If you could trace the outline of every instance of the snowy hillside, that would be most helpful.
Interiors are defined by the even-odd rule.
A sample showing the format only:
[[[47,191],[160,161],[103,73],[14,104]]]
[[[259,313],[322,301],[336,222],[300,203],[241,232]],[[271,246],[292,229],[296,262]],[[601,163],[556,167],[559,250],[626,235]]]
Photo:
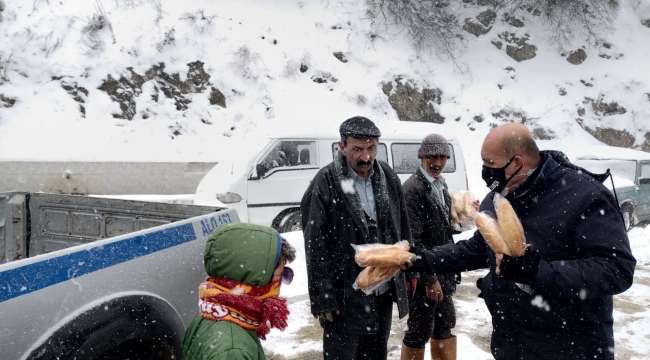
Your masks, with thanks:
[[[467,47],[455,65],[430,54],[413,52],[403,29],[392,27],[387,35],[383,27],[368,18],[364,1],[245,0],[213,2],[202,0],[29,1],[3,1],[0,28],[0,160],[57,160],[218,161],[235,153],[245,157],[264,141],[269,129],[287,129],[319,123],[338,123],[356,113],[380,120],[399,120],[384,90],[388,82],[396,88],[396,77],[418,89],[438,89],[440,96],[430,104],[444,120],[438,131],[459,137],[471,164],[478,154],[472,151],[493,124],[524,119],[543,138],[542,147],[563,149],[572,155],[585,145],[600,143],[577,123],[594,131],[618,131],[616,138],[631,146],[642,147],[650,130],[650,46],[650,29],[641,23],[650,17],[650,2],[623,2],[608,43],[589,43],[578,37],[573,49],[558,49],[539,17],[522,10],[516,23],[502,14],[487,19],[490,31],[478,37],[467,32]],[[536,47],[535,58],[518,62],[506,54],[506,47],[513,38],[525,39]],[[587,59],[578,66],[565,59],[570,51],[583,48]],[[467,3],[461,10],[470,18],[491,8]]]

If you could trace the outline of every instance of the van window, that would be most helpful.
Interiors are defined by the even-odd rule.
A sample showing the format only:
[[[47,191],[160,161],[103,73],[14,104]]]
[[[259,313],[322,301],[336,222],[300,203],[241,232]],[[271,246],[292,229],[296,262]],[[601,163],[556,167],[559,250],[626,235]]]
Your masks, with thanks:
[[[316,150],[317,146],[315,141],[295,141],[288,140],[277,142],[262,160],[257,164],[263,166],[265,174],[274,169],[279,168],[297,167],[304,168],[312,168],[317,167],[317,154]]]
[[[644,178],[642,179],[650,178],[650,162],[642,162],[641,165],[641,169],[639,178]]]
[[[387,148],[385,144],[383,143],[379,143],[376,159],[381,161],[388,162]],[[338,142],[334,142],[332,146],[333,150],[333,158],[335,159],[338,154],[339,150],[339,146]]]
[[[411,174],[415,172],[420,165],[420,160],[417,155],[420,145],[419,141],[418,143],[393,143],[391,146],[394,171],[398,174]],[[452,144],[448,144],[450,151],[450,157],[447,161],[442,173],[452,173],[456,171],[455,155]]]

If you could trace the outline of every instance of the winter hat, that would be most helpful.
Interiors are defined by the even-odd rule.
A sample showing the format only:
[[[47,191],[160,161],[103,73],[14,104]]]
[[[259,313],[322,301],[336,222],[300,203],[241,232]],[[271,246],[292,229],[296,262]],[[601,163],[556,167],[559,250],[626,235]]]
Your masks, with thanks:
[[[349,136],[357,138],[379,138],[381,135],[380,131],[376,125],[370,120],[364,117],[360,116],[355,116],[344,121],[340,126],[339,131],[341,136]]]
[[[255,286],[265,286],[271,281],[273,272],[281,255],[282,240],[275,229],[269,227],[247,223],[236,223],[220,226],[209,236],[204,253],[204,264],[207,274],[212,277],[225,278],[249,284]]]
[[[438,156],[442,155],[447,157],[449,160],[450,156],[450,152],[449,145],[444,137],[438,134],[433,133],[428,135],[424,138],[418,151],[418,158],[422,159],[422,158]]]

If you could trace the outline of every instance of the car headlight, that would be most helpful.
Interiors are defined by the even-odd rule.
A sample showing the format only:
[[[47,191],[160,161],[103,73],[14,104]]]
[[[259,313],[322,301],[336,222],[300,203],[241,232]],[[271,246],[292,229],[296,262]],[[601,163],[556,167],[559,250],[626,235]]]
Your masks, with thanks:
[[[226,193],[220,193],[216,194],[216,199],[225,204],[232,203],[236,203],[241,201],[242,199],[240,195],[236,193],[228,192]]]

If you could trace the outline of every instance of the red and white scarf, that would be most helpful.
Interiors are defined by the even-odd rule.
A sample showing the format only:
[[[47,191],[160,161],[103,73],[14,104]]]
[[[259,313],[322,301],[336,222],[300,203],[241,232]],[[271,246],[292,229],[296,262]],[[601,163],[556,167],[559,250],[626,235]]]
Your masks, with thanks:
[[[286,299],[278,297],[280,292],[280,280],[270,283],[262,288],[229,279],[209,277],[199,286],[199,309],[201,316],[205,319],[215,321],[229,321],[247,330],[255,330],[259,338],[264,340],[272,327],[283,331],[287,326],[289,312]]]

